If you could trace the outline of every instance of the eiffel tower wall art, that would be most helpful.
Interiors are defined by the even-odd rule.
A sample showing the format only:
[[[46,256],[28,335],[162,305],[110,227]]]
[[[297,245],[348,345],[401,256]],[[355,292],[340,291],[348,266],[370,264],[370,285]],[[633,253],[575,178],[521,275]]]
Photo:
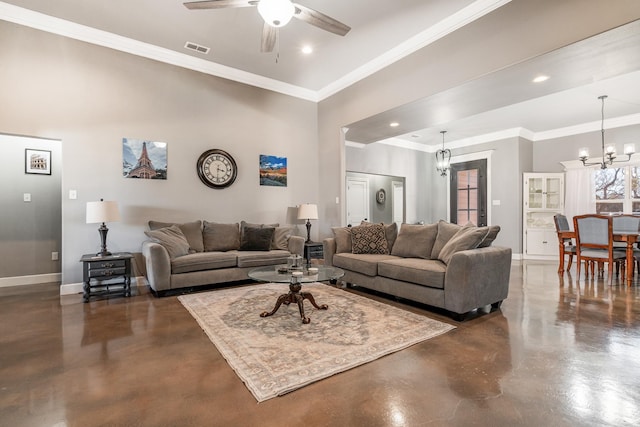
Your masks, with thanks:
[[[167,179],[167,144],[163,142],[158,142],[134,139],[130,138],[123,138],[123,176],[127,178],[150,179]]]

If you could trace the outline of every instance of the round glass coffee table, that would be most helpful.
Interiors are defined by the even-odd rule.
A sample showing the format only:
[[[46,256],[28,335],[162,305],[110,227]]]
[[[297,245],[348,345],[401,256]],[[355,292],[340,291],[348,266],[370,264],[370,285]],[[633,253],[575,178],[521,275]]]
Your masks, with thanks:
[[[328,281],[333,282],[344,275],[344,271],[336,267],[320,265],[314,265],[297,270],[288,270],[286,265],[257,267],[249,271],[248,276],[254,280],[264,282],[289,283],[289,292],[279,296],[272,311],[268,312],[266,311],[260,314],[261,317],[267,317],[276,313],[282,304],[288,305],[292,303],[297,303],[303,324],[308,324],[311,319],[305,316],[304,307],[304,300],[308,300],[317,309],[325,310],[329,308],[326,304],[318,305],[310,292],[301,292],[302,284],[308,283]]]

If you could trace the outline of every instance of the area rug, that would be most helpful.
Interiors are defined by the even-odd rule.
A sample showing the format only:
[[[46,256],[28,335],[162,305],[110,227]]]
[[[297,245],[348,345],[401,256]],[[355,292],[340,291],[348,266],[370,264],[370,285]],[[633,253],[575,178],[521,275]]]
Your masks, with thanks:
[[[316,283],[303,285],[303,291],[311,292],[319,305],[328,304],[328,310],[316,310],[308,301],[304,302],[306,316],[312,318],[309,324],[302,324],[297,305],[283,305],[273,316],[263,318],[258,315],[264,311],[271,311],[278,296],[288,291],[288,285],[271,283],[179,296],[179,300],[193,316],[223,356],[259,402],[287,393],[311,383],[371,361],[444,333],[455,327],[450,325],[330,286]]]

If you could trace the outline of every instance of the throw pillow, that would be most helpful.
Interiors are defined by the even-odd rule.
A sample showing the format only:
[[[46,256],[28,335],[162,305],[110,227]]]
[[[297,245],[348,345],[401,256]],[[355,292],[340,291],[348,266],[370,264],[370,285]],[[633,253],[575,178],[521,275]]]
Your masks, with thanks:
[[[440,252],[438,259],[439,259],[446,264],[448,264],[452,256],[457,252],[477,248],[480,243],[485,239],[489,232],[488,227],[465,226],[454,235],[445,245]]]
[[[391,252],[393,246],[397,237],[398,233],[398,228],[396,223],[385,224],[381,224],[385,227],[385,237],[387,238],[388,246],[388,250]],[[369,225],[376,224],[367,221],[362,220],[360,225]]]
[[[407,224],[402,224],[399,232],[392,249],[391,254],[394,255],[409,258],[415,258],[430,259],[432,251],[438,230],[438,224],[417,225]]]
[[[351,227],[332,227],[334,237],[336,244],[336,253],[352,253]]]
[[[293,232],[293,227],[275,227],[274,229],[273,238],[271,244],[271,249],[278,250],[288,250],[289,248],[288,242]]]
[[[384,226],[381,224],[375,224],[371,225],[364,225],[353,227],[351,232],[352,248],[352,253],[357,254],[389,254],[388,246],[384,230]]]
[[[440,252],[444,246],[462,227],[462,226],[442,220],[437,223],[438,229],[437,236],[430,257],[432,259],[439,259]]]
[[[149,228],[152,230],[169,227],[173,225],[177,225],[185,236],[190,246],[190,252],[203,252],[204,248],[202,232],[202,222],[199,220],[182,224],[176,223],[170,223],[150,220],[148,223]]]
[[[256,228],[252,227],[245,227],[244,232],[241,237],[240,247],[239,251],[268,251],[270,250],[275,228],[273,227]]]
[[[172,226],[155,230],[145,231],[145,234],[154,241],[165,247],[171,260],[172,259],[189,254],[189,244],[185,236],[179,227],[173,224]]]
[[[484,228],[488,228],[488,233],[484,240],[478,245],[479,248],[492,246],[491,245],[496,238],[501,228],[500,227],[500,226],[495,226],[482,227]]]
[[[226,251],[239,249],[240,245],[240,236],[239,225],[238,223],[224,224],[203,221],[204,226],[203,231],[204,247],[205,251]]]

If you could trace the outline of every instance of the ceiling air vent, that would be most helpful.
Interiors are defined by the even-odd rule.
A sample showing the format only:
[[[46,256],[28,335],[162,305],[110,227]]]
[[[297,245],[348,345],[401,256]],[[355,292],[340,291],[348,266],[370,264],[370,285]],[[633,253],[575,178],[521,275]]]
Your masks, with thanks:
[[[208,47],[202,46],[192,42],[186,42],[185,46],[184,47],[190,50],[191,50],[204,54],[208,54],[210,50],[210,48]]]

